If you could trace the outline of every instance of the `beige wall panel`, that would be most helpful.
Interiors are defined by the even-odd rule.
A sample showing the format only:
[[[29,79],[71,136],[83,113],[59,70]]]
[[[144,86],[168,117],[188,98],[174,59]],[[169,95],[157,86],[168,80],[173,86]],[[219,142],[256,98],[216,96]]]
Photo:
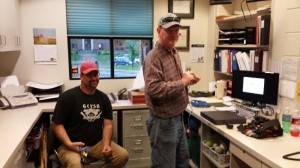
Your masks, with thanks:
[[[285,18],[286,31],[284,32],[300,32],[300,8],[296,8],[298,9],[294,9],[286,10],[286,20]]]
[[[282,46],[283,44],[284,55],[287,56],[299,56],[300,46],[300,33],[286,33],[285,39],[285,43],[283,39],[283,41]]]
[[[298,8],[300,7],[300,1],[298,0],[286,0],[287,5],[287,9]]]

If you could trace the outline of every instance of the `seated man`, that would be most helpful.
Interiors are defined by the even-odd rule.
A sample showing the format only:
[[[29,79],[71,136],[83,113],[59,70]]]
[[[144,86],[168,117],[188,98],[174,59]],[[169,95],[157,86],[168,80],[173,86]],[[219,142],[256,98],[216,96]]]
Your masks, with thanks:
[[[112,116],[112,107],[109,99],[106,94],[96,88],[99,82],[99,70],[97,65],[93,62],[84,62],[80,68],[81,73],[80,78],[81,82],[80,86],[75,87],[61,94],[57,102],[52,119],[53,123],[52,127],[57,137],[62,144],[58,149],[58,156],[63,165],[67,167],[74,167],[78,168],[82,167],[80,151],[89,148],[88,156],[98,159],[105,159],[105,167],[119,168],[124,167],[128,160],[128,152],[123,148],[111,141],[113,131]]]

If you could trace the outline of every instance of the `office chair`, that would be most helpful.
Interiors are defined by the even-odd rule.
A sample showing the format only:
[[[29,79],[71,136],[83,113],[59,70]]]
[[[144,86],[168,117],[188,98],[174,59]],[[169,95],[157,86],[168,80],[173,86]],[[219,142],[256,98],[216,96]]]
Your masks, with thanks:
[[[60,146],[59,141],[56,136],[53,130],[50,125],[47,134],[47,150],[48,158],[47,167],[52,168],[64,168],[64,167],[61,163],[58,158],[58,154],[56,151],[56,149]],[[103,166],[105,162],[104,160],[96,160],[86,165],[84,165],[84,168],[98,168]]]

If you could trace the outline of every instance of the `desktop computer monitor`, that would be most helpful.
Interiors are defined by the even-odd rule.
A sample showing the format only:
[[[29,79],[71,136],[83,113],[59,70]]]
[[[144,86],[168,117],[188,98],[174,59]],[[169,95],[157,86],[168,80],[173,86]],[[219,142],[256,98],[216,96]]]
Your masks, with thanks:
[[[248,71],[233,71],[232,82],[232,97],[248,101],[252,104],[250,105],[256,106],[258,103],[263,104],[268,104],[277,105],[278,94],[279,78],[279,74],[277,73],[260,72]]]

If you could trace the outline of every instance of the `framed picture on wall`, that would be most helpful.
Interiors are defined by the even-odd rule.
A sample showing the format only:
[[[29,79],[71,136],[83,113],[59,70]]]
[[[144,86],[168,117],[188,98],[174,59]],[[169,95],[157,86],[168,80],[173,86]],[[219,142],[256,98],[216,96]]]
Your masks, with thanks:
[[[194,18],[194,0],[168,0],[168,11],[169,13],[173,13],[180,17],[181,18]]]
[[[176,49],[179,50],[187,50],[188,52],[189,48],[189,40],[190,30],[190,26],[181,26],[179,32],[179,38],[175,46]]]

